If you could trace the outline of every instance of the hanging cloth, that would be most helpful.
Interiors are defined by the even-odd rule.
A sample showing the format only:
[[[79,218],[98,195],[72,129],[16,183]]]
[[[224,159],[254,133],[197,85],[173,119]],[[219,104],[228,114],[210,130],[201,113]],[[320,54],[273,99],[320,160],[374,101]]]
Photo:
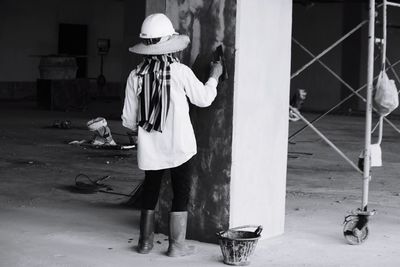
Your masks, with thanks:
[[[170,102],[170,65],[174,62],[180,62],[177,58],[169,54],[162,55],[146,56],[142,63],[137,66],[137,74],[139,77],[138,89],[137,93],[139,100],[138,125],[148,132],[152,130],[162,132],[164,128],[169,108]]]

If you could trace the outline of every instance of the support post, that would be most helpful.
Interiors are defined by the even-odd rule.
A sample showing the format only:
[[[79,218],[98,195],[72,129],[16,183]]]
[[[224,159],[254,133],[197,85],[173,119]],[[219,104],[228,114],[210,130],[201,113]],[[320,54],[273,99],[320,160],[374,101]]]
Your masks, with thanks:
[[[365,143],[363,181],[362,202],[361,211],[367,211],[370,174],[371,141],[372,107],[372,94],[373,86],[374,64],[374,56],[375,34],[375,0],[369,0],[369,19],[368,42],[368,57],[367,80],[367,88],[365,126]]]
[[[386,58],[387,39],[387,1],[385,0],[383,0],[382,11],[382,21],[383,19],[382,26],[382,37],[381,56],[381,70],[383,71],[385,70]]]

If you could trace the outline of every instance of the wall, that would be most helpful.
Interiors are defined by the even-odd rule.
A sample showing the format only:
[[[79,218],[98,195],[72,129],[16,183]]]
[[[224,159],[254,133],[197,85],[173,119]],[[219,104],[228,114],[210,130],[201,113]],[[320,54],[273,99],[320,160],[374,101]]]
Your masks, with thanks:
[[[236,48],[233,126],[232,162],[230,193],[230,226],[234,226],[250,224],[260,224],[264,225],[263,237],[270,237],[283,233],[284,227],[285,205],[288,121],[288,104],[290,85],[291,36],[292,14],[292,0],[278,1],[243,1],[238,1]]]
[[[129,47],[131,47],[140,41],[139,34],[140,34],[141,26],[146,14],[146,0],[125,0],[124,3],[124,24],[122,58],[122,63],[121,84],[125,85],[128,77],[130,73],[141,61],[142,57],[133,53],[129,52]],[[121,99],[124,99],[125,90],[125,86],[121,86]]]
[[[96,38],[111,38],[111,49],[105,60],[104,72],[108,81],[115,82],[120,82],[122,66],[123,16],[123,2],[114,0],[89,0],[85,1],[73,0],[1,0],[0,5],[0,82],[28,82],[35,81],[39,76],[38,69],[39,59],[31,55],[53,54],[57,53],[58,45],[58,23],[65,23],[88,24],[88,77],[98,77],[100,70],[100,59],[97,55]]]
[[[355,49],[362,46],[366,39],[363,38],[363,32],[367,30],[367,25],[364,26],[353,34],[340,45],[342,52],[342,61],[341,78],[353,88],[359,88],[361,83],[359,72],[362,70],[363,62],[362,54],[360,49]],[[363,12],[366,6],[359,3],[350,3],[342,4],[343,18],[343,34],[344,34],[350,31],[364,19]],[[357,97],[353,96],[341,105],[342,106],[336,110],[349,114],[351,114],[354,110],[358,110],[358,105],[361,100]],[[342,84],[341,87],[341,92],[340,99],[343,99],[352,93],[346,85]]]
[[[293,37],[302,44],[314,54],[317,55],[323,51],[341,37],[343,32],[343,9],[342,4],[320,4],[316,3],[311,6],[306,6],[298,4],[294,4],[293,9]],[[308,94],[304,109],[314,111],[322,111],[326,110],[333,104],[339,102],[341,95],[341,84],[317,62],[316,62],[296,77],[291,80],[291,88],[292,92],[297,88],[303,88],[307,90]],[[320,59],[328,66],[340,75],[342,71],[342,46],[340,45]],[[293,73],[312,59],[310,56],[293,43],[292,50],[292,61],[291,72]]]

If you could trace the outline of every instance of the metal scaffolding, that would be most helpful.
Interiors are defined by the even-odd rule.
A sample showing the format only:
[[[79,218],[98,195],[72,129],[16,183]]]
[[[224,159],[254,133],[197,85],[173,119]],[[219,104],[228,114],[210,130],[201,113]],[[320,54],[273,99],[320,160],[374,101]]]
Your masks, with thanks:
[[[391,70],[397,81],[400,83],[400,79],[394,68],[400,61],[399,60],[392,64],[386,57],[387,35],[387,6],[400,7],[399,3],[382,0],[382,3],[376,6],[375,0],[369,0],[369,15],[368,20],[363,21],[319,54],[315,55],[293,37],[293,42],[313,58],[292,74],[291,79],[295,78],[314,63],[317,62],[331,74],[352,93],[325,112],[310,122],[295,108],[290,105],[290,110],[300,118],[306,125],[294,133],[289,138],[290,141],[308,127],[314,131],[331,147],[357,171],[362,174],[362,198],[361,207],[357,209],[350,215],[346,216],[344,230],[344,235],[347,241],[351,244],[360,244],[364,242],[368,235],[368,222],[369,216],[373,215],[375,211],[368,211],[368,201],[369,183],[371,180],[371,133],[379,126],[379,132],[378,145],[382,139],[384,121],[390,125],[396,132],[400,133],[400,129],[384,116],[380,116],[378,124],[372,129],[372,111],[379,112],[372,106],[373,83],[378,76],[374,77],[374,64],[375,58],[374,54],[375,44],[380,45],[381,71]],[[350,159],[322,133],[316,128],[313,124],[321,119],[355,95],[366,103],[365,117],[365,138],[363,154],[363,160],[362,169],[358,166]],[[363,27],[368,23],[368,52],[367,83],[356,90],[352,87],[322,61],[321,58],[334,48]],[[376,38],[375,31],[376,8],[380,8],[382,13],[382,38]],[[359,93],[366,88],[366,98]],[[365,1],[359,1],[360,3]]]

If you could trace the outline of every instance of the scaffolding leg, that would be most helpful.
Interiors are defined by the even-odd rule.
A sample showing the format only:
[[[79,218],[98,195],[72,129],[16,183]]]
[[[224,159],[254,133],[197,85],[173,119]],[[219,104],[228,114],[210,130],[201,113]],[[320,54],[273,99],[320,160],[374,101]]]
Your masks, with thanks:
[[[372,105],[373,78],[374,68],[374,54],[375,32],[375,0],[370,0],[369,13],[369,20],[368,43],[368,57],[367,80],[367,91],[365,125],[365,145],[364,152],[365,150],[364,160],[363,183],[362,202],[361,211],[367,211],[368,201],[368,193],[370,177],[370,161],[371,151],[370,147],[371,143]]]
[[[345,217],[343,232],[345,238],[349,244],[356,245],[362,244],[367,239],[369,234],[368,225],[369,216],[373,215],[375,211],[368,211],[368,201],[369,183],[371,178],[370,173],[371,140],[372,114],[372,97],[373,83],[374,61],[375,24],[375,0],[369,0],[369,20],[368,43],[368,57],[367,80],[367,90],[365,126],[365,138],[364,159],[363,178],[362,199],[361,208],[358,209],[351,214]],[[386,6],[386,0],[384,0],[383,4],[384,10]]]

